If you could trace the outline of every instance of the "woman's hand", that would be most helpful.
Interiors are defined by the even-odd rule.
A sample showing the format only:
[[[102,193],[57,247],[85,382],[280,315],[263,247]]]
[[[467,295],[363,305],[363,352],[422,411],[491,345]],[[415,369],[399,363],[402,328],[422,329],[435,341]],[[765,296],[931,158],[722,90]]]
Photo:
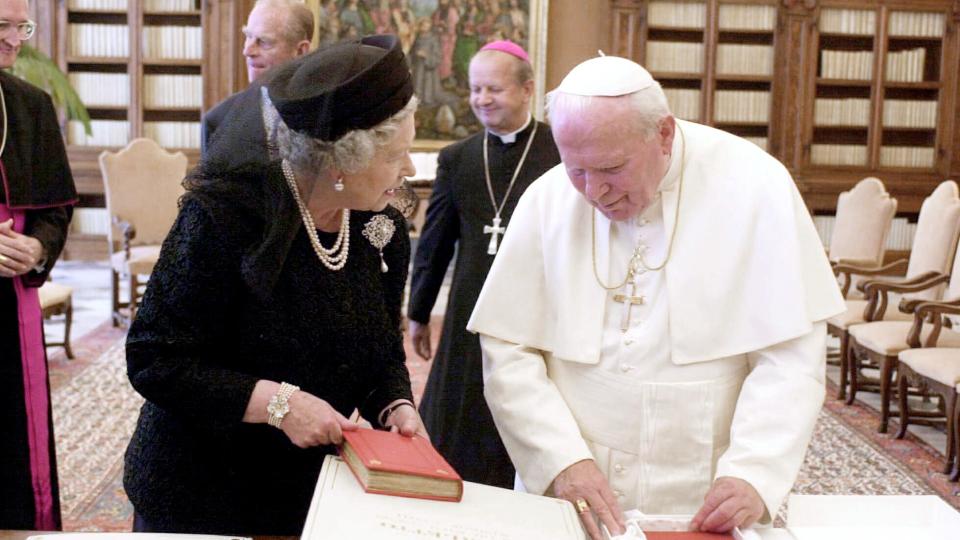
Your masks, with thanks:
[[[322,445],[341,444],[343,440],[342,432],[356,430],[359,426],[342,415],[325,401],[309,393],[300,390],[294,393],[288,401],[289,411],[284,417],[280,425],[281,429],[296,446],[306,448]]]
[[[429,440],[429,436],[417,411],[411,403],[404,403],[398,407],[389,415],[383,425],[389,428],[391,432],[398,432],[403,435],[410,437],[418,435]]]

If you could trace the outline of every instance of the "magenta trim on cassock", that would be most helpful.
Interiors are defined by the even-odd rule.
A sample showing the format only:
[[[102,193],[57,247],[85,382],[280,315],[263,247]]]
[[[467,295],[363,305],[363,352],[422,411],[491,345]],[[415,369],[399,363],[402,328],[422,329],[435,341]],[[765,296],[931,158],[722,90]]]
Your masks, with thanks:
[[[16,210],[31,210],[52,208],[64,206],[74,206],[79,202],[79,198],[76,198],[62,202],[52,203],[44,205],[23,205],[15,206],[10,204],[10,192],[9,187],[7,184],[7,175],[5,166],[1,160],[0,163],[0,176],[4,190],[5,197],[9,209]],[[10,218],[4,218],[5,220]]]
[[[47,368],[42,329],[42,318],[39,301],[38,288],[25,287],[21,278],[12,279],[17,300],[20,344],[27,425],[31,475],[35,504],[35,529],[42,531],[55,530],[56,526],[53,511],[51,469],[49,445],[50,426],[47,380]],[[15,231],[23,233],[25,223],[25,213],[0,204],[0,222],[13,218]],[[5,170],[0,162],[0,175],[6,183]]]

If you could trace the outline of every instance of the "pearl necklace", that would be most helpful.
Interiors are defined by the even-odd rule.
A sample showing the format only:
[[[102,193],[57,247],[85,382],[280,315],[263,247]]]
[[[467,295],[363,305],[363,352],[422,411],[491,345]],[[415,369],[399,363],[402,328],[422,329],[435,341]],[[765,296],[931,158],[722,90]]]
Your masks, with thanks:
[[[344,209],[339,232],[335,244],[329,250],[323,247],[316,231],[316,225],[299,193],[293,171],[286,160],[282,160],[282,172],[297,204],[305,229],[314,251],[324,266],[333,271],[337,271],[343,268],[346,264],[349,252],[349,231],[350,209]]]

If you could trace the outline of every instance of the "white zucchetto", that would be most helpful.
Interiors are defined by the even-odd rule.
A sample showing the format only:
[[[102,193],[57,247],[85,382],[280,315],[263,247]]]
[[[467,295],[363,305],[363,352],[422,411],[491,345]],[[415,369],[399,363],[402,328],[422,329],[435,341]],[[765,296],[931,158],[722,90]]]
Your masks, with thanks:
[[[649,72],[638,64],[625,58],[612,56],[601,56],[585,61],[574,67],[562,81],[556,90],[560,92],[573,95],[614,97],[633,93],[650,87],[655,81]]]

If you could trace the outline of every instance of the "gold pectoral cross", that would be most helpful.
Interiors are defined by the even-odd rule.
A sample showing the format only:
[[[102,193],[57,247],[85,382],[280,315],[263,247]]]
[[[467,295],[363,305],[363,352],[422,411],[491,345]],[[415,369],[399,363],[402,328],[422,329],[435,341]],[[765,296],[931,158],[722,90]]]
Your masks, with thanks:
[[[632,306],[636,305],[643,305],[645,302],[645,296],[636,294],[636,283],[634,277],[631,272],[630,281],[624,286],[629,288],[629,294],[614,294],[614,302],[623,303],[621,319],[621,331],[625,332],[629,329]]]
[[[495,255],[498,250],[498,235],[504,234],[506,229],[500,226],[501,220],[500,216],[495,216],[492,220],[492,226],[484,226],[483,234],[492,234],[488,246],[487,253],[490,255]]]

